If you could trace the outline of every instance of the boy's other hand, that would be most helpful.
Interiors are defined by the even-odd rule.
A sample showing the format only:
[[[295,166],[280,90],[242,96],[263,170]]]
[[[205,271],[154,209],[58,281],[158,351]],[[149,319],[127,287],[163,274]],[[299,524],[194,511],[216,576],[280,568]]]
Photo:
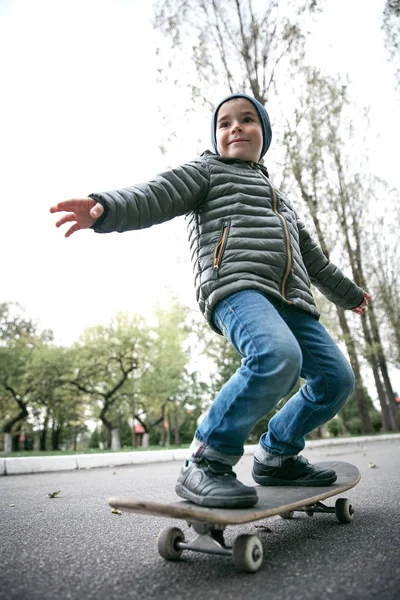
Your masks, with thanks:
[[[364,292],[364,298],[362,303],[358,306],[352,309],[352,313],[353,312],[361,316],[364,315],[367,310],[368,303],[371,297],[367,292]]]
[[[66,223],[71,222],[74,224],[65,232],[65,237],[68,237],[78,230],[83,229],[90,228],[103,213],[104,209],[102,205],[91,198],[85,198],[81,199],[73,199],[61,202],[50,208],[50,213],[63,212],[68,212],[64,215],[55,223],[57,228]]]

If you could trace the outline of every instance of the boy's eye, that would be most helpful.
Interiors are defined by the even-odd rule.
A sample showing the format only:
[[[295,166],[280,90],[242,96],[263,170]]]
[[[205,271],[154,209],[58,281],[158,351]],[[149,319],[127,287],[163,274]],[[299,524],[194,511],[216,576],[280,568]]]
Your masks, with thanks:
[[[253,118],[249,116],[245,116],[247,117],[244,117],[243,122],[247,123],[248,122],[252,122],[253,120]]]
[[[219,128],[225,128],[229,126],[229,123],[226,121],[222,122],[221,122],[219,126],[221,127]]]

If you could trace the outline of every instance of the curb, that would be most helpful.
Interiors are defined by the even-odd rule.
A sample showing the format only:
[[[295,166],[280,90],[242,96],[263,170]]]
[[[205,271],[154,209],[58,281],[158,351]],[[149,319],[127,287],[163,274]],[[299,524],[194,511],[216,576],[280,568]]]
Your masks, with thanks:
[[[66,456],[35,457],[5,458],[0,458],[0,475],[17,475],[65,471],[106,467],[114,467],[174,461],[183,461],[187,454],[187,449],[178,449],[176,450],[161,450],[133,452],[119,452],[96,454],[86,454]],[[400,440],[400,433],[377,436],[363,436],[348,438],[330,438],[307,441],[305,447],[306,451],[317,448],[344,445],[359,444],[367,442],[375,442]],[[257,447],[257,444],[244,446],[244,455],[253,455]]]

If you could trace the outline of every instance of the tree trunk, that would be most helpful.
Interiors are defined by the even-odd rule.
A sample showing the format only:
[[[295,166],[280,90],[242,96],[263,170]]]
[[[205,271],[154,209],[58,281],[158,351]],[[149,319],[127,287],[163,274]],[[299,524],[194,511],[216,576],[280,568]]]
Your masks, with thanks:
[[[105,414],[109,407],[109,403],[105,402],[99,417],[108,432],[109,440],[109,445],[112,450],[120,450],[121,446],[120,444],[119,429],[115,427],[111,421],[106,418]]]
[[[120,437],[118,428],[115,428],[111,429],[111,450],[115,450],[117,451],[121,449]]]
[[[375,315],[374,310],[370,310],[368,314],[370,324],[371,324],[372,337],[374,342],[374,345],[377,349],[377,358],[381,374],[382,374],[387,401],[388,411],[388,418],[390,423],[391,431],[399,431],[398,427],[396,415],[395,395],[391,383],[388,371],[386,358],[384,354],[379,331]]]
[[[362,251],[360,228],[356,207],[352,204],[348,186],[345,178],[341,155],[338,148],[334,148],[332,153],[335,160],[340,190],[339,198],[340,202],[337,208],[337,212],[344,237],[346,250],[348,255],[354,280],[365,291],[367,288],[361,255]],[[362,317],[362,324],[364,336],[370,350],[370,361],[375,371],[374,374],[375,382],[380,381],[379,370],[384,378],[383,397],[379,396],[382,412],[382,417],[385,427],[389,431],[398,431],[397,424],[392,408],[394,401],[394,395],[387,369],[387,364],[374,311],[373,301],[369,303],[368,320]],[[348,223],[349,218],[352,225],[351,232],[354,239],[353,245],[350,237],[350,229]],[[382,384],[379,387],[382,392]]]
[[[12,434],[9,432],[5,432],[4,435],[4,452],[7,453],[11,453],[12,451]]]
[[[179,406],[175,405],[174,410],[174,444],[177,446],[181,445],[180,444],[180,429],[179,420],[178,407]]]
[[[367,357],[372,369],[381,409],[383,429],[386,431],[396,431],[396,426],[394,429],[388,403],[388,399],[382,383],[377,353],[373,343],[373,342],[366,318],[362,318],[362,322],[363,334],[368,346],[371,350]]]
[[[21,426],[21,422],[27,418],[29,414],[26,408],[26,405],[23,404],[21,400],[17,400],[18,405],[20,406],[21,410],[14,418],[10,420],[5,424],[3,428],[3,432],[5,437],[9,434],[12,440],[12,430],[14,426],[18,423],[19,430]],[[11,445],[12,448],[12,442]],[[11,450],[8,451],[11,452]],[[14,397],[15,399],[15,394]]]
[[[168,444],[169,430],[168,422],[167,420],[166,409],[165,405],[163,405],[161,411],[162,409],[162,436],[161,443],[162,447],[164,447]]]
[[[53,424],[51,437],[52,439],[52,450],[59,450],[60,430],[61,429]]]
[[[48,422],[48,418],[46,415],[43,425],[43,427],[40,432],[40,442],[39,447],[40,451],[45,451],[47,448],[47,442]]]
[[[76,428],[74,428],[73,439],[73,450],[76,451],[77,449],[77,432]]]
[[[354,341],[346,318],[344,309],[337,307],[336,308],[341,328],[344,335],[345,342],[348,353],[351,366],[355,376],[355,395],[361,423],[361,430],[363,434],[369,434],[373,433],[373,428],[366,400],[366,395],[365,388],[362,381],[362,378]]]
[[[349,356],[349,360],[355,376],[355,390],[356,398],[361,424],[362,431],[366,433],[373,433],[373,428],[368,408],[365,387],[363,383],[360,366],[353,337],[346,318],[345,312],[342,308],[335,306],[346,347]],[[307,190],[303,180],[301,167],[295,163],[294,168],[295,177],[303,199],[309,210],[313,221],[317,236],[318,241],[325,256],[329,259],[329,250],[327,246],[317,211],[318,205],[317,199],[310,194]]]

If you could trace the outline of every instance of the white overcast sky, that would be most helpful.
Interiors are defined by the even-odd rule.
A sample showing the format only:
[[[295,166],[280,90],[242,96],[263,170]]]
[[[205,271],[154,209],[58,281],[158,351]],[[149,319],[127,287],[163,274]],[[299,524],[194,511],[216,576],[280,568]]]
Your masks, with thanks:
[[[127,0],[0,0],[0,191],[1,213],[0,253],[0,302],[19,302],[40,325],[52,329],[58,342],[69,344],[78,339],[84,328],[105,322],[119,310],[145,313],[167,298],[166,285],[186,304],[196,307],[183,218],[145,231],[122,234],[96,235],[92,231],[80,232],[67,239],[54,227],[55,217],[48,212],[50,206],[62,200],[144,181],[166,168],[195,158],[200,139],[205,140],[201,149],[209,147],[209,112],[198,115],[199,130],[189,127],[182,114],[190,102],[189,97],[173,97],[170,90],[156,84],[156,43],[151,23],[152,1]],[[319,65],[333,72],[349,72],[359,104],[371,104],[371,124],[376,137],[371,156],[375,172],[400,187],[398,140],[400,128],[400,107],[391,66],[387,64],[380,24],[384,0],[327,0],[327,6],[310,41],[310,48]],[[157,107],[161,104],[178,131],[173,153],[162,156],[158,146],[168,134]]]

